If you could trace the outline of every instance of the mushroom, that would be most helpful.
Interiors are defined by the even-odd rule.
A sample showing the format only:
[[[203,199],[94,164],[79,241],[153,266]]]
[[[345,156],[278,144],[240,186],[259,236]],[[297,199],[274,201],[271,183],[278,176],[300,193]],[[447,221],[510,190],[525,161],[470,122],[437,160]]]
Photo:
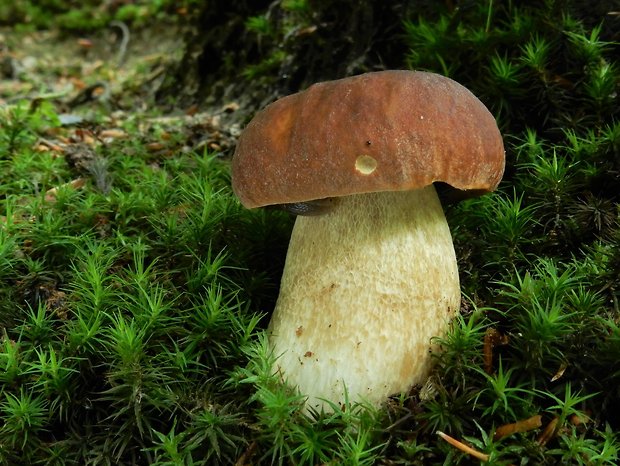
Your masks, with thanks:
[[[286,381],[307,396],[307,408],[329,410],[329,403],[364,400],[377,406],[390,395],[409,390],[415,384],[423,383],[431,368],[432,338],[445,334],[450,320],[460,308],[460,290],[456,258],[451,235],[433,183],[441,182],[467,194],[481,194],[496,189],[504,170],[504,145],[493,116],[469,90],[449,78],[426,72],[394,70],[370,73],[334,81],[315,84],[304,91],[277,100],[256,115],[241,134],[232,162],[232,188],[246,208],[318,201],[320,215],[298,216],[293,228],[280,287],[280,293],[268,328],[270,344],[277,356],[276,367]]]

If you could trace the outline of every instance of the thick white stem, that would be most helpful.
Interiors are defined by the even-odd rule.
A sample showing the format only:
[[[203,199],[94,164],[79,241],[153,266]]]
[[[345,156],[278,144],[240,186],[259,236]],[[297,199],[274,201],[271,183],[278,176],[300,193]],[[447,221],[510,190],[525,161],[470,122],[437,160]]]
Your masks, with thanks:
[[[351,401],[365,400],[378,405],[390,395],[410,389],[412,385],[423,382],[429,371],[431,359],[431,337],[445,334],[449,320],[460,307],[460,289],[454,249],[443,211],[433,186],[414,191],[362,194],[339,198],[330,214],[314,217],[298,217],[291,237],[278,300],[270,325],[270,341],[279,358],[276,363],[286,381],[308,397],[308,406],[320,409],[327,407],[320,399],[343,403],[345,385]]]

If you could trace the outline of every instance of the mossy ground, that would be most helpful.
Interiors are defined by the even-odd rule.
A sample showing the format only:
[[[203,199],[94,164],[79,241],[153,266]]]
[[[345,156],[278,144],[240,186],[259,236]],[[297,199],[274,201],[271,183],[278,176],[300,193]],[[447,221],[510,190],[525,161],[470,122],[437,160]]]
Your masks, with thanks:
[[[69,38],[51,54],[29,52],[28,40],[52,46],[60,37],[46,33],[3,33],[8,47],[2,53],[11,75],[3,74],[0,115],[0,279],[0,464],[470,464],[479,462],[436,436],[440,430],[484,453],[487,464],[618,464],[620,444],[617,413],[620,408],[620,207],[620,154],[618,20],[612,13],[586,11],[576,2],[551,2],[518,8],[510,2],[470,2],[459,10],[420,3],[420,13],[404,18],[403,37],[412,51],[405,59],[410,67],[446,73],[472,89],[496,115],[505,136],[508,163],[505,180],[496,193],[446,208],[456,246],[465,300],[450,333],[440,341],[444,350],[428,383],[392,400],[381,410],[358,406],[310,417],[303,414],[299,397],[274,378],[264,332],[276,293],[293,218],[274,210],[245,211],[231,193],[227,152],[236,133],[213,114],[189,109],[164,117],[153,108],[148,82],[162,75],[167,58],[153,54],[120,65],[114,48],[93,52]],[[516,433],[498,435],[511,424]]]

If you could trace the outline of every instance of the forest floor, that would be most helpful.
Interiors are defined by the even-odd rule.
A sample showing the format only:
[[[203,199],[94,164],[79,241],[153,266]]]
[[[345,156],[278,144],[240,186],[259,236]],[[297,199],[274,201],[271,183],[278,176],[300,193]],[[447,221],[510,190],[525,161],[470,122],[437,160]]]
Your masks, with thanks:
[[[211,149],[229,153],[239,132],[237,124],[222,130],[219,116],[236,111],[236,102],[230,102],[222,108],[178,108],[170,98],[165,102],[156,102],[156,93],[169,65],[179,59],[182,52],[183,31],[160,27],[138,30],[130,34],[119,26],[98,31],[92,36],[68,36],[56,31],[15,32],[9,29],[0,29],[0,105],[11,104],[21,101],[36,105],[46,102],[52,104],[60,120],[60,128],[54,128],[46,142],[54,142],[54,136],[62,136],[66,145],[76,131],[83,135],[86,131],[94,135],[103,133],[106,138],[127,137],[126,133],[120,130],[126,120],[144,117],[145,121],[173,128],[175,132],[186,131],[187,141],[195,149],[206,145]],[[149,150],[156,152],[172,148],[159,138],[150,142]]]
[[[122,94],[123,90],[135,89],[134,82],[143,83],[151,74],[153,80],[162,75],[165,65],[181,54],[182,36],[179,32],[162,28],[155,30],[146,29],[131,33],[119,27],[104,29],[85,36],[68,35],[55,30],[21,32],[6,28],[0,29],[0,41],[3,67],[2,98],[34,97],[34,92],[44,89],[46,94],[53,94],[60,98],[73,97],[89,84],[100,81],[107,82],[115,95]]]

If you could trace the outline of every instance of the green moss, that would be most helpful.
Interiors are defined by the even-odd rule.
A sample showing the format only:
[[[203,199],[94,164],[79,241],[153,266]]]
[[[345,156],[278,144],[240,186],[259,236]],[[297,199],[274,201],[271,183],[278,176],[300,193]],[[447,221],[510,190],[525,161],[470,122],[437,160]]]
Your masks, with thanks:
[[[104,5],[97,1],[43,1],[18,0],[10,2],[4,2],[0,7],[0,24],[18,28],[22,30],[56,28],[61,30],[79,32],[92,31],[108,27],[112,20],[123,21],[135,26],[145,26],[156,17],[159,22],[173,21],[185,21],[186,12],[196,6],[197,0],[185,0],[181,2],[175,2],[167,0],[142,0],[125,4],[112,2]]]
[[[471,458],[436,437],[437,429],[463,440],[489,456],[488,464],[617,464],[620,442],[615,414],[620,407],[620,318],[618,280],[620,273],[620,147],[618,51],[609,17],[576,1],[514,6],[514,2],[460,2],[458,10],[437,2],[421,2],[404,17],[403,38],[409,46],[409,66],[448,74],[472,89],[493,111],[501,124],[507,151],[507,174],[497,193],[447,208],[459,260],[462,286],[467,298],[449,334],[436,341],[443,348],[429,382],[393,399],[382,409],[350,404],[332,413],[304,413],[301,398],[270,371],[274,359],[263,331],[274,302],[292,219],[276,210],[246,211],[231,193],[228,162],[218,154],[183,150],[184,128],[155,128],[153,134],[171,143],[167,153],[149,152],[138,120],[123,125],[130,137],[79,147],[81,157],[36,150],[38,139],[62,130],[52,104],[19,102],[4,107],[0,116],[0,216],[0,463],[10,464],[232,464],[241,460],[255,464],[471,464]],[[496,439],[497,427],[540,414],[543,427]],[[310,23],[312,4],[288,1],[284,6],[300,19],[286,24],[292,30]],[[272,41],[284,32],[260,19],[246,21],[248,29]],[[286,58],[283,54],[249,69],[253,77],[268,75]],[[547,441],[541,441],[542,430],[555,422]],[[66,184],[80,177],[86,182],[81,188]],[[57,2],[42,5],[49,11],[63,8]],[[122,14],[132,17],[137,11],[127,7]]]

